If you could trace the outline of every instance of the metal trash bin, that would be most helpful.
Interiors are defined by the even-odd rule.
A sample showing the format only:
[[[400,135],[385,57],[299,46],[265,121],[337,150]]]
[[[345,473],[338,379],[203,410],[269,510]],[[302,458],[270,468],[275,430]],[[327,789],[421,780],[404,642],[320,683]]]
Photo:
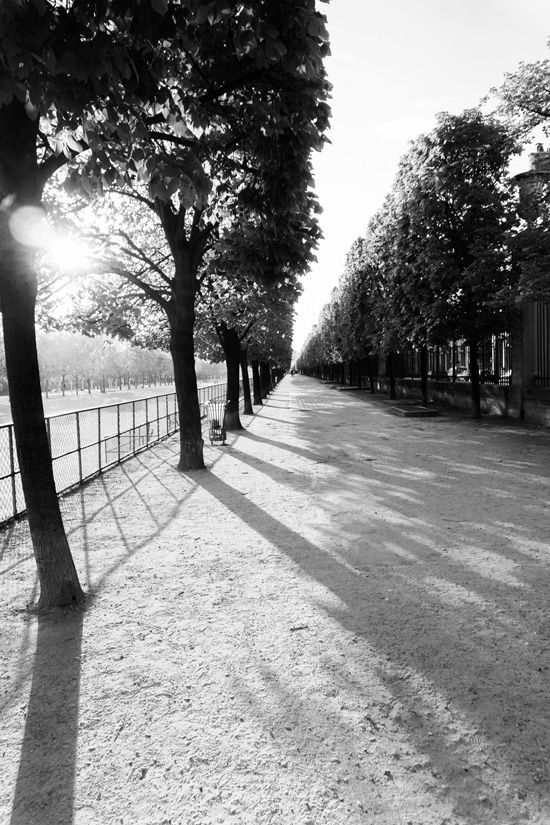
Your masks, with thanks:
[[[210,443],[219,442],[223,445],[225,445],[226,434],[225,423],[226,401],[211,400],[206,403],[206,408],[209,426],[209,437]]]

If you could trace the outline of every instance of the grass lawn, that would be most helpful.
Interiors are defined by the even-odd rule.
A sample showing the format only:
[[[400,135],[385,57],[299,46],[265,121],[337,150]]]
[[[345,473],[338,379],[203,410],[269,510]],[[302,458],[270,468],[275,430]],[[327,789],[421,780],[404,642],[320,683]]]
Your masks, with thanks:
[[[81,392],[77,395],[73,392],[68,392],[64,397],[59,393],[50,393],[49,399],[44,397],[45,414],[48,416],[101,406],[120,403],[175,392],[174,385],[160,385],[135,389],[109,390],[105,393],[101,393],[97,388],[89,394],[87,391]],[[0,396],[0,425],[9,424],[12,420],[8,396]]]

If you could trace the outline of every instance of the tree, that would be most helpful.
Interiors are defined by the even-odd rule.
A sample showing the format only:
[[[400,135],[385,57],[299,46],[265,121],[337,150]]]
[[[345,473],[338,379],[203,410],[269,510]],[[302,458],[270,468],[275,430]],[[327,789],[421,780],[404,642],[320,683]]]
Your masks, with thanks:
[[[541,127],[545,133],[549,135],[550,125],[550,59],[530,63],[520,62],[517,71],[505,74],[505,79],[501,86],[492,90],[492,94],[500,101],[496,112],[525,137],[530,137],[536,128]]]
[[[531,300],[550,301],[550,290],[548,275],[550,260],[550,164],[542,143],[538,143],[537,152],[532,155],[532,169],[515,177],[520,193],[520,214],[522,223],[512,242],[512,249],[521,271],[518,287],[518,304]],[[497,111],[511,127],[516,129],[527,140],[533,140],[534,133],[550,135],[550,60],[531,63],[521,63],[515,73],[506,73],[504,82],[500,88],[492,90],[500,101]]]
[[[206,267],[206,276],[198,307],[200,338],[204,354],[212,357],[212,334],[207,333],[213,331],[224,354],[227,368],[227,429],[240,429],[239,404],[239,369],[243,377],[246,410],[251,413],[251,402],[248,398],[248,349],[252,342],[256,343],[255,352],[262,340],[266,350],[266,330],[273,331],[281,322],[282,317],[291,315],[292,308],[300,293],[297,278],[307,270],[319,233],[316,224],[301,226],[299,219],[293,215],[289,221],[283,215],[275,225],[256,219],[232,228],[225,235],[225,254],[212,255]],[[289,331],[278,330],[283,338]],[[287,231],[280,235],[285,226]]]
[[[371,359],[372,353],[381,351],[380,338],[380,309],[382,305],[380,270],[375,264],[373,252],[367,238],[360,237],[352,245],[346,257],[346,264],[338,286],[339,325],[342,355],[347,359],[352,360],[368,359],[369,371],[369,380],[371,392],[375,391]],[[360,369],[358,365],[358,379],[360,382]]]

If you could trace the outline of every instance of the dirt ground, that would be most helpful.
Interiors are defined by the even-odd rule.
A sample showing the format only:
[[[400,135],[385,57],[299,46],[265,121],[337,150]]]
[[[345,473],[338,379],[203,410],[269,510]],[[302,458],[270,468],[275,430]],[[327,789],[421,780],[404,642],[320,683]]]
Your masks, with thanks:
[[[229,436],[227,447],[206,446],[207,471],[185,474],[176,471],[177,440],[169,440],[110,472],[62,502],[71,545],[89,601],[85,610],[52,612],[39,617],[23,608],[37,594],[25,523],[0,535],[2,641],[0,651],[0,822],[12,825],[345,825],[475,825],[550,824],[549,748],[550,586],[550,431],[501,420],[474,421],[446,410],[437,418],[405,418],[390,414],[387,398],[334,390],[313,379],[287,376],[254,417],[244,417],[245,431]]]

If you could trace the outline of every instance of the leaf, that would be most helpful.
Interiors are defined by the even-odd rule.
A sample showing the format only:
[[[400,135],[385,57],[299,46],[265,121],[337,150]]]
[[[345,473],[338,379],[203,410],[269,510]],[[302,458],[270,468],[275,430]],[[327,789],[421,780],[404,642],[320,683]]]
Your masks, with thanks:
[[[14,56],[18,54],[22,51],[20,45],[10,38],[8,37],[4,37],[1,42],[0,47],[2,52],[10,56]]]
[[[69,134],[65,138],[67,144],[73,151],[78,153],[82,152],[83,146],[76,140],[75,140],[73,136]]]
[[[194,188],[191,186],[181,186],[179,194],[179,198],[180,202],[184,209],[188,209],[192,207],[195,203],[196,199],[196,194]]]
[[[203,5],[200,5],[197,9],[195,16],[195,23],[201,25],[207,22],[209,14],[209,9]]]
[[[328,40],[328,33],[324,21],[322,17],[316,15],[308,21],[307,29],[309,34],[315,37],[318,37],[324,40]]]
[[[65,72],[70,75],[74,75],[78,72],[79,66],[79,59],[75,53],[67,50],[62,53],[59,63],[60,68]],[[105,71],[102,69],[102,73]]]
[[[154,11],[161,15],[165,15],[168,11],[168,5],[167,0],[151,0],[151,4]]]
[[[278,59],[279,57],[283,57],[287,54],[287,50],[284,44],[279,40],[267,40],[265,43],[265,52],[267,57],[274,60]]]

